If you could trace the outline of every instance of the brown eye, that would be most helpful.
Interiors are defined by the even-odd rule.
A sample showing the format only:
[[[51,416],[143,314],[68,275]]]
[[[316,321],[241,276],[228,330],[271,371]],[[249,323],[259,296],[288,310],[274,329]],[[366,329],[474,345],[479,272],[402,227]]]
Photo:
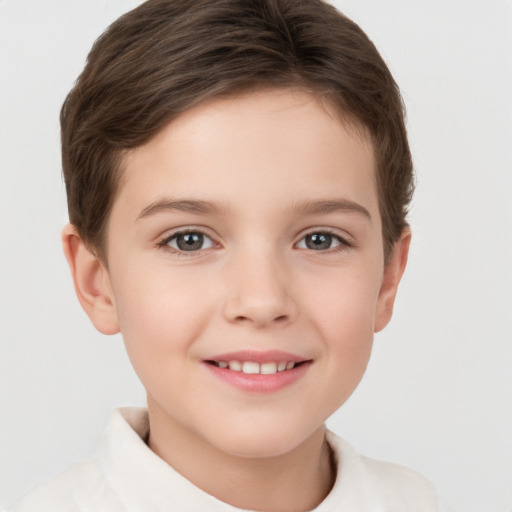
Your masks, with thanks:
[[[187,232],[183,233],[177,233],[170,238],[165,244],[176,250],[190,252],[209,248],[213,246],[213,241],[207,236],[200,232]]]

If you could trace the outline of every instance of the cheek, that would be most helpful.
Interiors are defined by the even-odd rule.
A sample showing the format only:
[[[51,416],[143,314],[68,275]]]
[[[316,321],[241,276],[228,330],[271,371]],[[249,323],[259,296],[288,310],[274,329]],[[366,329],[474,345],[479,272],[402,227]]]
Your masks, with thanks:
[[[329,353],[329,357],[326,361],[332,371],[335,375],[335,379],[355,387],[365,371],[371,352],[374,333],[373,309],[369,309],[367,304],[358,302],[354,297],[344,305],[342,299],[338,302],[339,308],[326,308],[319,312],[317,328],[321,332],[321,336],[324,341],[325,350]]]
[[[329,357],[325,359],[326,365],[326,370],[337,384],[342,384],[340,388],[345,388],[349,394],[357,384],[365,371],[370,356],[374,333],[375,314],[379,287],[379,278],[370,271],[346,273],[342,271],[331,274],[329,279],[325,279],[322,286],[313,287],[309,285],[311,292],[308,296],[308,307],[313,326],[323,344],[322,350],[328,353]]]
[[[114,290],[122,335],[129,355],[136,370],[141,366],[153,366],[157,364],[173,365],[179,360],[176,355],[185,353],[197,338],[204,327],[211,304],[208,293],[201,293],[193,280],[163,272],[156,272],[154,277],[151,273],[135,276],[133,272],[128,286]]]
[[[356,340],[362,332],[373,333],[373,327],[380,285],[379,273],[373,268],[368,268],[363,267],[356,270],[352,268],[329,269],[325,272],[309,276],[302,280],[302,291],[301,296],[308,302],[304,307],[312,311],[312,317],[320,330],[324,331],[329,339],[335,338],[342,335]]]

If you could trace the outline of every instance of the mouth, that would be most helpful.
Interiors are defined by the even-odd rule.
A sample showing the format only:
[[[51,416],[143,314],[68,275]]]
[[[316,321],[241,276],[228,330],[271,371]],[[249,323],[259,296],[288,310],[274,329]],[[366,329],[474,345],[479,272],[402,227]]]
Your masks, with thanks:
[[[220,354],[204,359],[203,363],[215,377],[244,392],[259,394],[265,394],[275,392],[288,387],[300,380],[306,375],[314,360],[279,350],[256,351],[252,350],[243,350],[234,352]]]
[[[256,361],[245,360],[245,361],[235,359],[231,360],[206,360],[205,363],[222,369],[247,374],[254,374],[269,375],[289,371],[311,361],[312,360],[300,360],[302,361],[287,360],[271,361],[260,363]]]

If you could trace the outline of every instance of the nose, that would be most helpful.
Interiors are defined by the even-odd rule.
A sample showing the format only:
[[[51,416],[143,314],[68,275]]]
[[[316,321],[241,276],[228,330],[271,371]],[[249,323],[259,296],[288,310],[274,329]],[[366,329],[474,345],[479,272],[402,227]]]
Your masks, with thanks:
[[[223,311],[225,317],[230,323],[245,324],[260,328],[272,326],[285,326],[295,319],[297,307],[290,293],[291,282],[285,265],[272,255],[257,255],[253,255],[239,258],[227,271],[227,278],[229,283],[227,296],[224,304]]]

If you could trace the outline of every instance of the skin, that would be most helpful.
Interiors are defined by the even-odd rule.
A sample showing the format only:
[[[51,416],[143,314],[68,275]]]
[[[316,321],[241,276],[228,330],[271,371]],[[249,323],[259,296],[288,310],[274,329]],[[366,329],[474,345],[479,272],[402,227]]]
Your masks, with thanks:
[[[361,380],[370,356],[374,333],[390,321],[397,288],[406,264],[410,235],[405,231],[385,266],[372,148],[366,136],[340,121],[335,109],[307,93],[294,90],[266,90],[226,99],[214,99],[187,111],[146,144],[125,155],[122,184],[107,223],[107,262],[100,261],[84,244],[71,225],[63,229],[64,248],[82,306],[100,331],[109,335],[121,331],[130,359],[147,392],[151,430],[149,445],[152,450],[203,490],[236,507],[258,510],[311,510],[325,498],[335,481],[323,428],[327,418],[345,402]],[[312,362],[299,380],[274,393],[251,393],[226,384],[210,372],[203,361],[217,354],[241,350],[288,350]],[[179,251],[175,234],[185,228],[206,234],[205,243],[198,251]],[[210,201],[217,207],[213,212],[167,208],[166,201]],[[318,250],[307,244],[307,235],[331,232],[331,245]],[[327,211],[326,202],[340,201],[343,207]],[[305,210],[304,204],[325,206]]]

